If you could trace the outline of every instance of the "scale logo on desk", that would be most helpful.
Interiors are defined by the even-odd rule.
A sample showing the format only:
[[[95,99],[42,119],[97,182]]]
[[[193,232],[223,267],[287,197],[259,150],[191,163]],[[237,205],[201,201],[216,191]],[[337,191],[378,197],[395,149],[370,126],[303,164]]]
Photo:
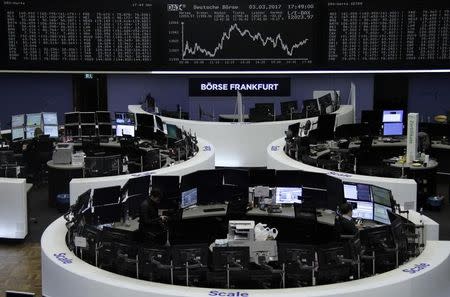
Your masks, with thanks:
[[[54,254],[55,258],[64,264],[72,264],[73,260],[68,258],[67,259],[66,253],[56,253],[58,254]]]
[[[419,264],[415,264],[414,267],[406,269],[403,269],[402,271],[407,273],[414,274],[431,266],[427,263],[421,263]]]
[[[228,291],[228,292],[216,290],[212,290],[207,294],[210,296],[216,296],[235,297],[249,297],[249,293],[245,292],[237,291]]]

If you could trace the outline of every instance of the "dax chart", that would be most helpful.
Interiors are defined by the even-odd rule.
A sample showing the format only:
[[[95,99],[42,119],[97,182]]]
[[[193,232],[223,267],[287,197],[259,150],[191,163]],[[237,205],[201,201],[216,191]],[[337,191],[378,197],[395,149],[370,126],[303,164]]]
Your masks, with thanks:
[[[314,50],[315,34],[314,30],[317,17],[316,5],[315,1],[277,2],[262,2],[258,3],[242,1],[214,2],[193,1],[180,3],[169,3],[167,7],[168,23],[168,62],[172,65],[306,65],[314,63]]]

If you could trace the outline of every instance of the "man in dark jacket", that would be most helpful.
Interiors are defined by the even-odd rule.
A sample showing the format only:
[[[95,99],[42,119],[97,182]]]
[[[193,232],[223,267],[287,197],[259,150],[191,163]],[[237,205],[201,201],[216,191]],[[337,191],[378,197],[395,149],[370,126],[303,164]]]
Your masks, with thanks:
[[[337,216],[336,221],[336,226],[339,231],[341,235],[356,235],[358,232],[358,227],[355,223],[352,217],[352,208],[351,204],[347,203],[343,203],[340,207],[339,209],[341,214]]]
[[[158,212],[161,199],[161,192],[157,189],[152,189],[149,197],[141,203],[140,207],[139,228],[143,240],[154,239],[160,241],[162,236],[164,232],[164,225],[168,218],[164,216],[160,216]]]

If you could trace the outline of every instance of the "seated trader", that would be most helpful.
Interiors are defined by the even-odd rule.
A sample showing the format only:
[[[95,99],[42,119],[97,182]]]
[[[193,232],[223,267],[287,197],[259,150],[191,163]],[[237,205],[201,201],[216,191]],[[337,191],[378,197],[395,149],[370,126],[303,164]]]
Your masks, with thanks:
[[[158,213],[158,209],[161,199],[161,192],[157,189],[152,189],[149,197],[141,203],[140,208],[139,227],[139,231],[142,240],[155,240],[159,243],[160,241],[163,242],[164,229],[167,218],[166,216],[160,216]]]
[[[359,232],[358,231],[361,226],[360,225],[355,223],[354,219],[352,217],[352,205],[348,203],[343,203],[342,205],[341,203],[339,210],[340,210],[340,214],[336,217],[335,225],[340,235],[355,235]]]

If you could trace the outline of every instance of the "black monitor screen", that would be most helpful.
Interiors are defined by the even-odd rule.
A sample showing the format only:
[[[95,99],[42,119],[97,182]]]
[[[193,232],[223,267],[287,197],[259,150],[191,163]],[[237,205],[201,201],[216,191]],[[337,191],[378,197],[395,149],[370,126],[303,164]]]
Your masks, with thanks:
[[[296,124],[292,124],[288,126],[288,130],[291,131],[293,137],[295,137],[299,136],[300,127],[300,123],[294,123]]]
[[[80,120],[80,113],[76,112],[72,112],[70,113],[65,113],[65,124],[79,124]]]
[[[81,125],[81,136],[95,136],[96,134],[96,126],[94,125],[89,125],[83,124],[85,125]]]
[[[80,123],[83,124],[95,124],[96,122],[96,116],[95,112],[81,112],[80,115]]]
[[[138,126],[154,127],[154,120],[153,115],[149,114],[136,113],[136,121]]]
[[[176,266],[180,266],[185,267],[186,263],[189,263],[190,265],[199,264],[206,266],[208,263],[208,258],[209,250],[207,244],[190,244],[188,245],[176,245],[172,247],[172,252],[173,264]]]
[[[112,136],[112,125],[110,124],[99,124],[98,127],[98,135],[101,136]]]
[[[213,247],[213,266],[215,270],[225,270],[227,266],[232,267],[237,267],[245,269],[248,267],[250,260],[250,252],[249,247]]]
[[[167,209],[177,208],[180,197],[179,180],[179,176],[163,176],[155,175],[151,177],[152,181],[152,189],[159,189],[162,195],[161,200],[161,204],[160,208]]]
[[[117,204],[102,205],[94,207],[94,211],[93,215],[95,224],[101,225],[102,224],[106,224],[113,223],[121,221],[122,217],[123,217],[122,213],[122,205],[117,203]]]
[[[70,137],[80,136],[79,135],[79,126],[77,125],[65,125],[64,130],[64,132],[65,136]]]
[[[309,99],[307,100],[303,100],[303,108],[302,113],[304,113],[306,117],[314,117],[320,115],[320,113],[318,101],[317,99]]]
[[[266,113],[270,115],[273,115],[274,113],[274,104],[272,103],[256,103],[255,105],[255,109],[258,111]]]
[[[250,170],[249,171],[249,186],[275,186],[275,181],[276,173],[274,169],[252,169]]]
[[[300,186],[302,185],[301,180],[301,175],[300,171],[292,170],[277,170],[276,173],[276,186],[279,187],[293,187]]]
[[[289,115],[294,112],[296,112],[298,108],[298,104],[297,101],[289,101],[285,102],[281,102],[280,104],[281,108],[281,113],[284,115]]]
[[[392,207],[391,196],[391,191],[388,189],[383,188],[371,185],[371,189],[373,200],[376,203],[381,204],[388,207]]]
[[[372,201],[371,197],[370,186],[366,184],[365,184],[343,183],[344,193],[344,198],[350,200],[364,201],[368,202]]]
[[[98,188],[94,189],[92,200],[92,205],[95,206],[111,204],[118,203],[119,201],[121,187],[119,186],[114,186],[110,187]]]
[[[135,123],[135,117],[133,113],[125,112],[115,112],[115,120],[116,124],[127,125],[134,125]]]
[[[278,259],[280,263],[311,266],[315,258],[315,251],[314,246],[305,245],[289,243],[278,243]]]
[[[108,111],[98,111],[96,112],[97,116],[97,122],[100,123],[111,123],[111,119],[110,112]]]
[[[333,107],[331,94],[329,93],[319,98],[318,99],[321,114],[327,114],[333,112]]]
[[[318,121],[317,128],[319,131],[318,139],[323,140],[330,140],[334,138],[334,131],[336,119],[336,115],[334,114],[325,114],[319,116]]]

